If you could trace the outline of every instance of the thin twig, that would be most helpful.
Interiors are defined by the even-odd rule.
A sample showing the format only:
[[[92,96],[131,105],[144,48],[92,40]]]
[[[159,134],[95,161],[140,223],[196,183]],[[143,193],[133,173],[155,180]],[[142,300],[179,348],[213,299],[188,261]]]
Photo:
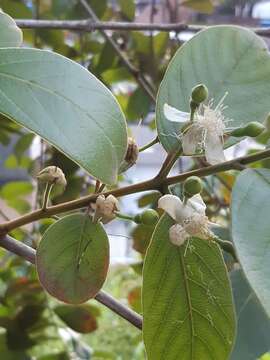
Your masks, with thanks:
[[[139,152],[142,152],[156,144],[160,142],[159,141],[158,135],[157,137],[145,145],[140,148],[139,147]]]
[[[132,324],[139,329],[142,329],[142,317],[138,314],[132,310],[122,304],[115,299],[104,291],[101,291],[96,295],[95,299],[128,321]],[[36,251],[32,248],[18,241],[7,235],[1,238],[0,239],[0,246],[13,253],[23,258],[31,263],[35,265]]]
[[[103,36],[106,40],[111,46],[122,62],[123,64],[134,77],[138,83],[153,102],[155,102],[155,95],[154,90],[152,85],[140,72],[129,60],[126,56],[121,50],[117,44],[112,38],[104,29],[100,29],[100,31]],[[93,10],[89,4],[86,0],[79,0],[80,3],[84,8],[94,23],[99,23],[100,21]]]
[[[196,32],[206,29],[207,26],[182,23],[169,23],[157,24],[147,23],[129,22],[99,21],[97,22],[89,19],[83,20],[44,20],[22,19],[16,19],[16,22],[19,27],[23,29],[54,29],[65,30],[80,31],[91,32],[95,30],[127,31],[150,31],[173,32],[177,32],[177,33],[185,31]],[[270,27],[246,27],[253,31],[259,35],[266,37],[270,37]],[[216,25],[214,24],[210,26]]]

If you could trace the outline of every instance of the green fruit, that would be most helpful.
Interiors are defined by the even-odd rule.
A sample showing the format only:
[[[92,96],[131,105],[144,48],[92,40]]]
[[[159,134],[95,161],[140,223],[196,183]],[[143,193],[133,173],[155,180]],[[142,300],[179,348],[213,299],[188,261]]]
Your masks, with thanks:
[[[265,126],[262,124],[258,122],[249,122],[245,127],[241,127],[237,128],[230,133],[231,136],[238,137],[242,137],[246,136],[251,137],[256,137],[262,133],[265,129]]]
[[[159,219],[159,215],[156,210],[151,209],[149,209],[142,212],[141,216],[141,220],[144,225],[155,225]]]
[[[200,178],[196,176],[190,176],[184,183],[184,191],[185,195],[189,197],[197,194],[201,192],[202,190],[202,182]]]
[[[262,133],[265,129],[265,126],[262,124],[258,122],[251,122],[244,128],[245,130],[245,135],[251,137],[256,137]]]
[[[203,84],[200,84],[196,86],[192,89],[191,98],[194,103],[199,104],[205,101],[208,97],[208,91],[207,87]]]

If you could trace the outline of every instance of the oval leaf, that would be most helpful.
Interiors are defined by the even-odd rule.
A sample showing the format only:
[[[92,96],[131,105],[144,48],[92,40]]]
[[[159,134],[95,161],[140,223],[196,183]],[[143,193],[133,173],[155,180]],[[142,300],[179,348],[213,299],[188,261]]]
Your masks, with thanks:
[[[92,305],[88,304],[78,305],[80,306],[65,305],[61,305],[57,306],[54,310],[55,312],[68,327],[77,332],[87,334],[85,333],[90,333],[96,330],[98,326],[96,318],[100,315],[98,308]]]
[[[270,332],[270,321],[264,311],[255,294],[249,285],[241,270],[236,270],[230,274],[233,290],[236,311],[238,322],[236,343],[232,354],[230,360],[252,360],[257,359],[270,349],[270,340],[269,336]]]
[[[74,214],[65,217],[50,226],[44,234],[37,250],[36,264],[40,282],[47,291],[54,297],[67,303],[76,304],[82,303],[95,296],[102,286],[106,278],[109,262],[109,247],[107,235],[101,224],[93,224],[89,217],[82,214]]]
[[[232,295],[227,272],[220,249],[216,243],[194,238],[186,245],[178,247],[170,243],[168,231],[174,222],[166,215],[160,219],[147,252],[143,272],[143,312],[144,316],[143,327],[143,335],[147,353],[149,360],[157,360],[161,359],[172,360],[180,358],[187,360],[200,360],[204,359],[223,360],[228,359],[233,345],[235,332],[235,322]]]
[[[214,98],[214,104],[218,103],[228,90],[228,93],[223,103],[228,106],[224,111],[224,115],[233,121],[227,123],[229,127],[240,126],[251,121],[257,121],[261,122],[265,120],[269,112],[270,90],[270,58],[264,41],[252,32],[244,28],[233,26],[216,26],[200,32],[178,50],[169,65],[160,87],[157,100],[156,117],[159,139],[166,150],[171,151],[179,148],[179,140],[176,135],[179,131],[179,124],[171,122],[164,117],[163,110],[165,102],[179,110],[189,112],[189,101],[192,87],[202,82],[209,88],[209,99]]]
[[[22,31],[18,28],[14,20],[8,15],[4,13],[3,13],[0,8],[0,48],[9,47],[16,47],[21,45],[23,39],[22,35]]]
[[[120,164],[125,156],[127,144],[127,132],[125,119],[118,103],[112,94],[99,80],[80,65],[60,55],[48,51],[31,49],[0,49],[0,111],[20,124],[31,130],[48,141],[94,176],[103,182],[111,184],[116,182]]]
[[[261,303],[270,318],[270,269],[269,265],[270,253],[270,224],[269,220],[270,204],[268,200],[270,196],[270,170],[264,169],[246,169],[238,176],[232,192],[232,234],[239,259],[246,277]]]

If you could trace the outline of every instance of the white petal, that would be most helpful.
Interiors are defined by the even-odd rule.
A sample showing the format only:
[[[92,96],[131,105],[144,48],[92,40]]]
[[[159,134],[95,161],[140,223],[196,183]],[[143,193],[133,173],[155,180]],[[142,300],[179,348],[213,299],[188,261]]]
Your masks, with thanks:
[[[179,209],[181,210],[183,206],[183,204],[181,200],[176,196],[172,195],[165,195],[161,197],[158,202],[158,208],[160,208],[162,209],[168,214],[176,221],[177,221],[177,215],[179,211]]]
[[[190,120],[190,114],[186,112],[183,112],[165,103],[164,106],[163,111],[164,109],[164,115],[168,120],[173,122],[184,123]]]
[[[218,164],[218,163],[226,161],[224,154],[223,145],[221,138],[218,136],[214,136],[207,134],[205,144],[205,156],[208,163],[212,165]]]
[[[192,125],[191,125],[189,129],[184,133],[182,141],[182,145],[184,154],[188,155],[192,155],[196,152],[196,148],[197,148],[199,142],[201,142],[202,138],[202,129],[197,126],[194,124]]]
[[[190,236],[184,229],[181,225],[177,224],[174,224],[169,230],[169,238],[171,243],[177,246],[180,246],[184,244],[184,243]]]
[[[200,194],[196,194],[187,201],[187,205],[192,207],[195,211],[201,214],[205,215],[206,206]]]

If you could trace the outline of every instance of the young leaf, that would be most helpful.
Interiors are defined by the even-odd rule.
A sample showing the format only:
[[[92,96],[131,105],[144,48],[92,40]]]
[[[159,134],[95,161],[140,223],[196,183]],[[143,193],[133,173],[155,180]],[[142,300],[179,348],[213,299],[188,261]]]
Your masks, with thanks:
[[[17,122],[44,138],[95,177],[105,183],[111,184],[116,182],[119,167],[125,156],[127,144],[127,130],[124,116],[117,101],[109,90],[96,78],[83,67],[64,57],[48,51],[31,49],[0,49],[0,111]]]
[[[23,40],[22,36],[22,32],[17,26],[14,20],[8,15],[4,13],[3,13],[0,8],[0,48],[9,47],[16,47],[21,45]]]
[[[265,42],[251,31],[240,27],[232,26],[214,26],[197,34],[177,51],[169,65],[160,87],[157,100],[156,117],[159,139],[166,150],[171,151],[179,148],[179,139],[177,138],[180,128],[179,124],[171,122],[165,118],[163,110],[164,104],[167,103],[179,110],[189,112],[189,101],[192,88],[199,83],[205,84],[209,91],[209,99],[214,98],[215,106],[228,91],[228,94],[223,103],[228,107],[224,110],[224,115],[232,120],[228,125],[229,127],[240,126],[254,120],[261,122],[265,120],[269,112],[270,88],[270,57]]]
[[[232,234],[239,259],[246,277],[269,317],[270,317],[270,269],[269,265],[270,253],[270,224],[269,220],[270,204],[267,200],[270,196],[270,170],[266,169],[246,169],[238,176],[232,192]]]
[[[79,306],[65,305],[58,305],[54,310],[55,312],[61,319],[69,327],[73,330],[83,334],[90,333],[96,330],[98,326],[96,318],[100,315],[98,308],[92,305],[88,304],[84,304]]]
[[[36,261],[37,269],[40,281],[44,288],[54,297],[67,303],[76,304],[82,303],[95,296],[102,286],[106,278],[109,262],[109,249],[108,238],[101,224],[100,223],[94,224],[89,217],[82,214],[74,214],[65,217],[50,226],[44,234],[37,250],[37,257]]]
[[[238,322],[236,342],[230,360],[253,360],[258,358],[270,349],[270,341],[269,337],[270,331],[270,320],[267,316],[253,291],[246,280],[242,271],[237,269],[230,274],[232,285],[237,318]]]
[[[142,295],[144,320],[143,325],[143,334],[148,360],[171,359],[199,360],[204,359],[223,360],[228,358],[233,346],[235,333],[235,321],[232,297],[227,271],[218,245],[214,242],[193,238],[189,244],[178,247],[170,243],[168,231],[174,222],[166,214],[160,220],[153,235],[152,240],[147,252],[143,272],[143,288]]]

